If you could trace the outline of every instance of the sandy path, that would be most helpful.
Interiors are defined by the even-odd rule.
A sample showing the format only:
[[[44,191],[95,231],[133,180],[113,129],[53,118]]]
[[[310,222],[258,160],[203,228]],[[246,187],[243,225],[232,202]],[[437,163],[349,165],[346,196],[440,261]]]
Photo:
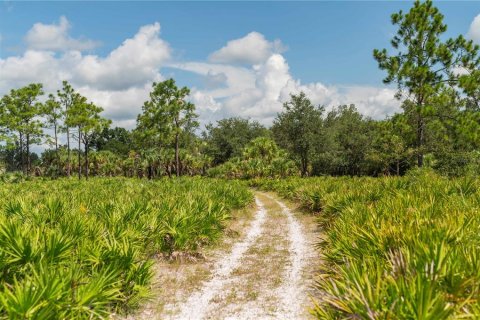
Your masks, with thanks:
[[[256,193],[257,213],[244,240],[236,244],[230,253],[218,262],[212,273],[211,279],[204,284],[202,288],[191,295],[182,305],[180,313],[171,318],[175,319],[301,319],[308,318],[308,290],[309,280],[304,277],[308,264],[312,262],[314,248],[311,240],[305,233],[301,223],[290,209],[282,202],[267,194]]]
[[[220,261],[213,272],[213,277],[203,286],[201,290],[193,294],[183,305],[180,309],[182,311],[175,317],[179,319],[203,319],[213,297],[221,291],[223,287],[227,285],[233,272],[241,264],[241,259],[247,250],[253,245],[254,241],[258,238],[262,231],[262,227],[266,216],[266,211],[262,202],[256,198],[256,203],[258,211],[245,239],[234,246],[230,254]]]
[[[236,230],[237,238],[227,237],[226,242],[217,249],[205,254],[206,260],[192,263],[159,264],[157,284],[151,289],[159,295],[145,308],[135,315],[131,315],[127,319],[289,319],[309,319],[308,310],[311,306],[309,296],[312,292],[313,276],[319,265],[319,257],[314,245],[318,236],[317,223],[313,217],[290,209],[292,205],[287,205],[271,194],[255,192],[256,207],[250,213],[237,221]]]

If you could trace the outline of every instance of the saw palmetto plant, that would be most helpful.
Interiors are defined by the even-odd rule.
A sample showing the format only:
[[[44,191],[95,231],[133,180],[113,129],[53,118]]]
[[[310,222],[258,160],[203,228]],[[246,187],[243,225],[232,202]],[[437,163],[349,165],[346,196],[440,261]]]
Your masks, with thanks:
[[[466,177],[451,180],[427,172],[418,174],[413,173],[405,177],[364,178],[319,178],[276,180],[256,180],[251,183],[263,189],[274,190],[283,196],[299,202],[309,211],[317,212],[324,235],[320,245],[324,260],[317,281],[318,296],[312,313],[320,319],[450,319],[463,318],[478,319],[480,315],[480,180]]]
[[[149,282],[152,276],[152,260],[157,254],[169,255],[176,251],[194,252],[201,245],[214,242],[221,234],[232,209],[244,206],[252,201],[252,195],[246,187],[239,183],[205,179],[181,179],[150,181],[117,178],[113,179],[96,179],[81,182],[68,180],[46,181],[36,180],[25,183],[0,183],[0,318],[21,319],[73,319],[105,317],[112,312],[120,312],[136,307],[141,299],[149,295]]]

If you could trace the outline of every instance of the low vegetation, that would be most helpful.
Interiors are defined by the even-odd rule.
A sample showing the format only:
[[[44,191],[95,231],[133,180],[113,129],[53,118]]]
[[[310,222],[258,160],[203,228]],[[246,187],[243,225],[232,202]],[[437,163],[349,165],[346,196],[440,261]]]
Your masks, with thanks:
[[[366,178],[293,178],[285,180],[256,180],[251,182],[259,188],[275,191],[284,197],[300,202],[308,211],[321,213],[319,217],[325,236],[320,245],[325,261],[317,282],[320,295],[313,313],[320,319],[427,319],[478,318],[480,314],[480,263],[479,254],[480,238],[478,230],[480,223],[480,180],[473,178],[445,179],[431,172],[414,171],[405,177]]]
[[[222,164],[208,170],[207,174],[212,177],[247,179],[264,177],[277,178],[282,178],[299,174],[294,161],[288,159],[286,152],[280,149],[272,139],[265,137],[259,137],[247,144],[243,151],[242,156],[233,158]]]
[[[214,242],[220,236],[232,209],[242,207],[251,202],[252,195],[245,186],[239,183],[205,179],[162,180],[153,182],[117,178],[75,182],[71,180],[45,181],[38,180],[15,183],[0,183],[0,318],[19,319],[74,319],[103,317],[114,311],[120,312],[137,306],[140,300],[149,294],[148,285],[152,275],[152,259],[156,254],[170,255],[176,251],[194,252],[199,246]]]

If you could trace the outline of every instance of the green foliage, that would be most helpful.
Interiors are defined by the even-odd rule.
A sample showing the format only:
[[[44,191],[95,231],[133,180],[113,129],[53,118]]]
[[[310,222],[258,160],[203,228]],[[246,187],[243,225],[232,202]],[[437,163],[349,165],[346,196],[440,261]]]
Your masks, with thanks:
[[[307,209],[316,212],[320,211],[319,220],[324,232],[320,245],[324,260],[316,284],[319,294],[316,298],[316,305],[312,312],[318,319],[429,319],[476,318],[480,317],[479,285],[480,281],[480,262],[478,249],[480,238],[478,233],[480,202],[480,183],[478,179],[465,177],[451,180],[438,176],[431,169],[411,170],[407,177],[383,178],[321,178],[274,180],[253,180],[252,184],[263,189],[274,190],[283,196],[299,202]]]
[[[405,115],[409,118],[409,123],[416,132],[416,139],[415,143],[418,166],[423,166],[423,157],[426,152],[425,147],[428,131],[428,122],[432,118],[442,117],[446,115],[441,113],[441,100],[450,98],[453,89],[460,79],[460,85],[469,96],[474,96],[478,86],[471,83],[474,77],[466,76],[459,79],[458,68],[463,67],[470,71],[477,70],[480,63],[479,47],[461,36],[443,41],[442,36],[447,31],[447,26],[443,21],[443,16],[430,0],[424,1],[416,0],[413,6],[408,13],[401,12],[395,13],[391,16],[393,24],[398,26],[398,31],[391,41],[395,54],[389,54],[386,49],[380,50],[374,50],[374,57],[377,61],[380,69],[386,70],[387,74],[384,83],[397,83],[398,89],[397,98],[404,98]],[[462,105],[457,101],[454,105],[458,107]],[[449,92],[450,97],[444,93]]]
[[[118,312],[136,307],[149,293],[149,284],[152,274],[152,258],[158,254],[170,255],[174,251],[194,252],[199,246],[214,242],[220,236],[232,209],[242,207],[252,201],[252,195],[244,185],[239,183],[205,179],[170,179],[154,182],[116,178],[112,179],[95,179],[88,181],[74,181],[68,180],[20,182],[16,184],[0,182],[0,319],[86,319],[107,317],[113,310]]]
[[[85,155],[85,175],[88,179],[89,173],[89,157],[88,152],[93,138],[97,133],[101,132],[110,125],[111,121],[102,117],[101,114],[103,108],[97,106],[92,103],[88,103],[86,98],[77,94],[73,104],[70,107],[66,113],[65,123],[70,127],[77,127],[77,139],[79,147],[78,150],[78,161],[80,164],[80,143],[83,143]],[[81,174],[81,167],[79,164],[79,179]]]
[[[133,136],[131,132],[124,128],[120,127],[113,128],[104,128],[101,132],[97,132],[93,134],[91,144],[92,149],[99,151],[109,151],[119,156],[128,155],[128,152],[135,149],[134,146]]]
[[[153,83],[153,89],[150,95],[150,100],[145,102],[142,108],[142,112],[137,119],[137,133],[140,137],[141,141],[148,147],[155,147],[160,148],[173,146],[175,153],[175,171],[177,176],[181,175],[181,166],[179,157],[180,143],[181,137],[188,138],[196,127],[198,127],[197,117],[194,104],[185,100],[191,91],[186,87],[178,88],[174,79],[169,79],[159,83]]]
[[[58,148],[58,131],[60,123],[63,118],[64,113],[61,105],[57,98],[54,95],[50,94],[46,102],[43,104],[41,112],[45,119],[44,127],[48,128],[52,128],[54,131],[54,139],[53,143],[56,149]]]
[[[6,141],[9,148],[15,150],[20,155],[21,161],[21,167],[24,172],[29,174],[31,170],[31,157],[30,146],[39,142],[43,134],[42,123],[39,118],[42,112],[42,106],[38,99],[44,93],[42,84],[32,84],[18,89],[12,89],[9,94],[5,95],[0,101],[0,133]]]
[[[103,108],[97,106],[92,103],[88,103],[85,97],[78,96],[78,100],[70,107],[66,114],[66,124],[71,127],[78,127],[83,135],[90,135],[94,132],[101,132],[111,121],[102,118],[100,114],[103,110]]]
[[[296,175],[298,171],[294,162],[288,159],[286,152],[280,149],[272,139],[265,137],[260,137],[253,140],[244,148],[242,157],[232,159],[223,164],[213,168],[208,171],[208,175],[212,177],[237,178],[241,178],[270,177],[275,178]]]
[[[78,102],[80,96],[67,81],[62,81],[62,89],[57,91],[57,95],[62,108],[63,118],[63,124],[62,128],[66,134],[66,145],[67,153],[65,171],[66,175],[69,176],[71,175],[71,148],[70,143],[71,133],[70,126],[67,120],[67,114],[72,107]]]
[[[213,159],[213,164],[216,165],[224,163],[233,157],[241,157],[244,147],[252,140],[259,137],[269,135],[269,131],[259,123],[248,119],[236,118],[218,120],[215,126],[211,124],[207,125],[203,137],[206,143],[205,153]]]
[[[322,127],[322,114],[324,109],[321,107],[314,106],[304,93],[302,92],[297,95],[291,94],[291,100],[283,104],[285,111],[278,114],[272,127],[272,132],[277,143],[295,157],[300,164],[302,177],[308,175],[309,167],[311,163],[311,159],[315,144],[319,142],[315,139],[321,139],[320,131]]]
[[[313,173],[318,174],[347,175],[358,175],[368,173],[369,165],[367,161],[367,157],[370,151],[378,153],[380,149],[371,149],[371,147],[374,125],[370,119],[363,117],[357,110],[354,105],[347,106],[345,105],[331,110],[327,115],[323,123],[323,136],[316,136],[317,140],[323,140],[322,145],[318,146],[314,159],[313,168]]]

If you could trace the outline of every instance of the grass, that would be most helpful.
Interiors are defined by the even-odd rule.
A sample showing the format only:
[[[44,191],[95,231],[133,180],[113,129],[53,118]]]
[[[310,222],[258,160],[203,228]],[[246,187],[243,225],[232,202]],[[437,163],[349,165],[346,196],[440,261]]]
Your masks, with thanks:
[[[324,257],[323,270],[317,278],[316,286],[320,293],[316,298],[316,305],[312,312],[318,319],[452,319],[463,318],[479,319],[480,312],[480,181],[475,178],[446,179],[429,172],[415,172],[406,177],[396,178],[330,178],[326,177],[302,179],[294,178],[283,180],[256,180],[251,183],[264,190],[273,190],[285,197],[301,203],[303,207],[317,213],[326,238],[319,244]]]
[[[115,178],[111,179],[93,179],[89,182],[69,180],[45,181],[37,180],[19,183],[0,183],[0,318],[18,319],[97,318],[107,317],[111,312],[122,312],[136,307],[149,293],[149,286],[152,275],[152,258],[157,254],[171,255],[177,252],[195,252],[199,247],[216,241],[222,233],[232,209],[243,207],[252,201],[252,195],[244,185],[232,181],[228,182],[210,179],[168,179],[151,182],[139,180]]]

